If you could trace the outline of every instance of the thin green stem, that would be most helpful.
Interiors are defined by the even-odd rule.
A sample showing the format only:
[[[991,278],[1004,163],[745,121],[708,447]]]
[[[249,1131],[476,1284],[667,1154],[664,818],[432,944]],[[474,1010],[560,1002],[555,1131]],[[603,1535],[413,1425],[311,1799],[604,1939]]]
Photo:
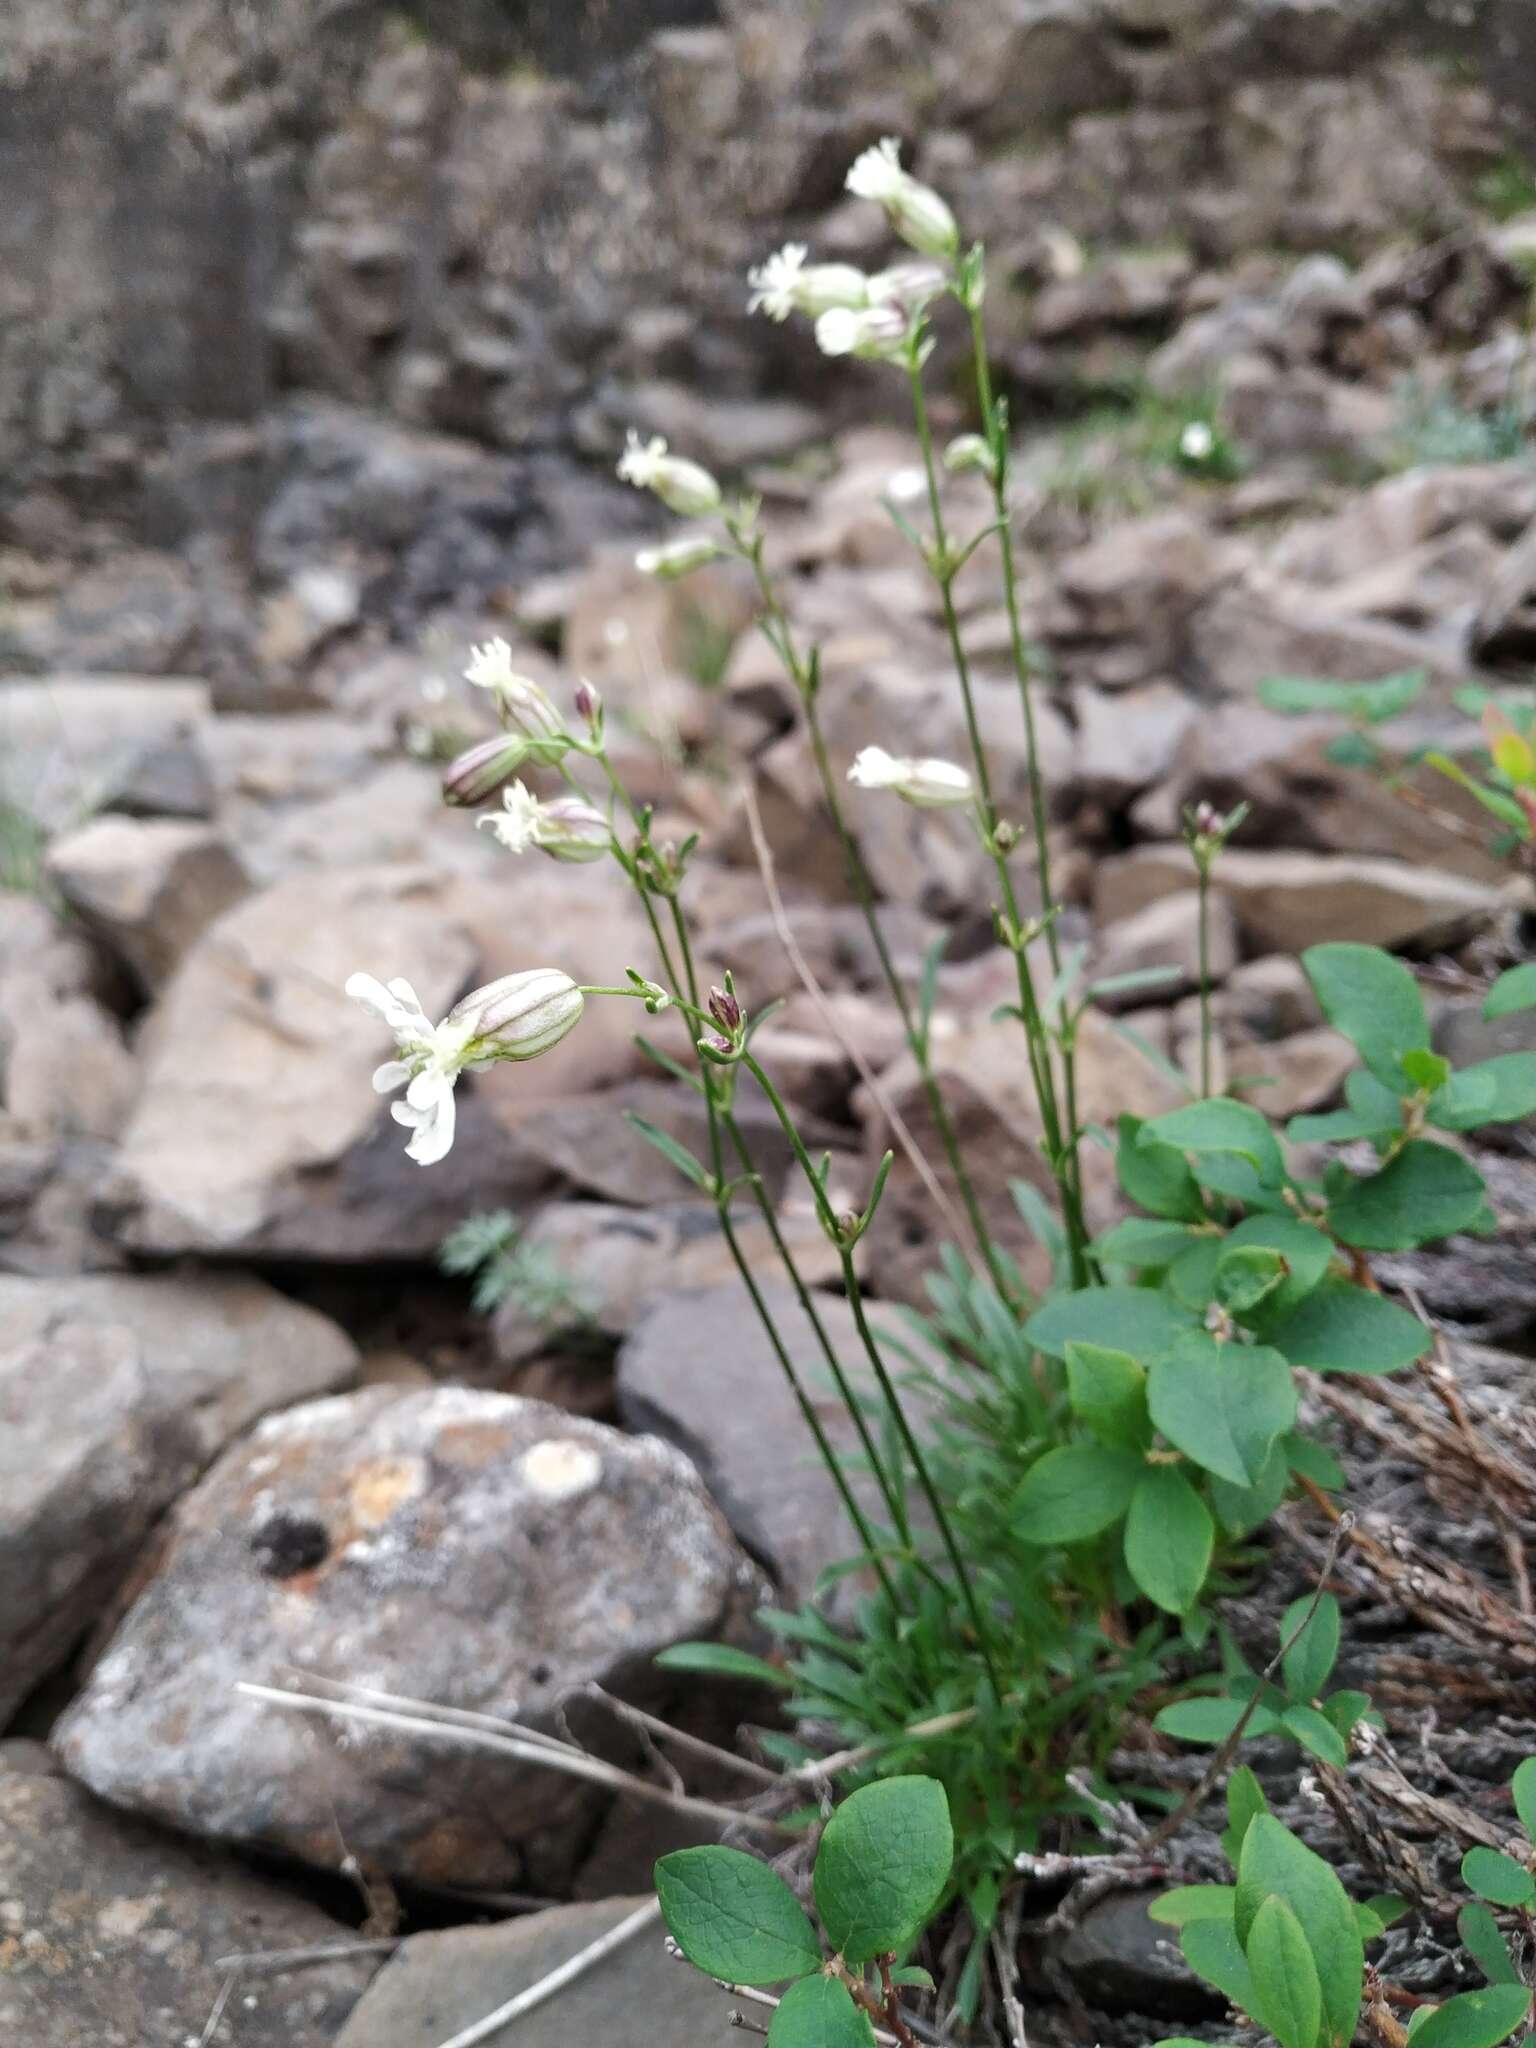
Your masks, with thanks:
[[[937,1077],[933,1071],[929,1047],[893,959],[878,912],[874,888],[856,836],[846,818],[831,765],[807,667],[796,649],[793,631],[768,574],[760,541],[743,551],[754,572],[762,600],[775,629],[767,636],[779,653],[801,698],[813,757],[827,810],[840,843],[849,880],[872,940],[881,971],[898,1010],[906,1041],[916,1064],[925,1099],[980,1254],[999,1294],[1006,1300],[1013,1298],[1009,1278],[987,1224]]]
[[[812,1192],[824,1228],[838,1249],[846,1293],[855,1324],[883,1398],[930,1509],[966,1605],[997,1698],[1004,1692],[993,1660],[990,1635],[941,1498],[867,1320],[849,1242],[796,1127],[771,1080],[749,1051],[741,1058],[772,1106]]]
[[[1209,954],[1209,909],[1210,875],[1208,861],[1197,860],[1198,895],[1199,994],[1201,1039],[1200,1062],[1200,1090],[1202,1097],[1209,1098],[1213,1091],[1213,1036],[1212,991]]]
[[[997,840],[998,821],[986,752],[977,717],[969,665],[953,597],[953,570],[920,362],[915,351],[909,364],[909,378],[933,529],[933,557],[929,566],[939,588],[946,631],[955,668],[978,785],[983,840],[996,872],[1008,928],[1007,939],[1016,964],[1019,1001],[1051,1170],[1058,1187],[1070,1251],[1074,1287],[1088,1284],[1087,1228],[1082,1213],[1077,1127],[1063,1131],[1051,1058],[1050,1036],[1043,1018],[1023,942],[1024,927],[1007,862]]]

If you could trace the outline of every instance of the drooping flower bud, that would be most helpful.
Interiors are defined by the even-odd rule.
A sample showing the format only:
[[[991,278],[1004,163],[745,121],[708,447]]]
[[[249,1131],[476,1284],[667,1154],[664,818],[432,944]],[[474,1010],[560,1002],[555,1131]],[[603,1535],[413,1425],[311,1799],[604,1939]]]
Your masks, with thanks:
[[[813,318],[836,307],[861,308],[869,303],[869,279],[853,265],[834,263],[806,265],[806,245],[790,243],[748,274],[754,292],[748,302],[748,313],[761,311],[780,323],[795,311]]]
[[[491,691],[504,725],[536,742],[559,741],[570,744],[560,712],[541,685],[513,669],[511,649],[506,641],[497,638],[472,649],[470,662],[464,673],[471,685]],[[537,756],[542,759],[555,758],[546,751]]]
[[[971,778],[963,768],[938,758],[894,757],[879,747],[867,747],[859,753],[849,771],[848,779],[861,788],[887,790],[917,808],[955,807],[972,803],[975,793]]]
[[[620,479],[638,488],[651,490],[670,509],[684,517],[706,517],[718,512],[723,504],[719,483],[705,468],[688,460],[670,455],[665,439],[658,435],[643,443],[635,430],[630,428],[617,471]]]
[[[923,310],[931,300],[944,290],[949,278],[949,272],[939,263],[925,260],[911,260],[891,267],[872,276],[868,281],[869,301],[872,305],[889,305],[895,307],[910,319]]]
[[[719,558],[723,551],[709,536],[686,536],[660,547],[642,549],[635,555],[635,566],[641,573],[666,581],[677,580]]]
[[[504,787],[526,758],[526,742],[520,737],[497,736],[477,743],[460,753],[442,773],[443,799],[450,805],[468,807],[484,802]]]
[[[730,1038],[740,1031],[742,1022],[742,1009],[734,992],[717,986],[711,986],[707,1006],[708,1012],[723,1034]]]
[[[534,848],[568,862],[586,862],[600,858],[612,848],[612,835],[608,817],[584,798],[574,795],[544,802],[535,797],[520,780],[504,790],[502,810],[483,814],[475,823],[491,832],[508,851],[520,855]]]
[[[450,1011],[444,1025],[469,1029],[474,1061],[529,1060],[552,1048],[572,1030],[584,1011],[583,990],[566,974],[551,968],[538,968],[505,976],[471,993]]]
[[[910,327],[906,316],[894,305],[878,305],[859,310],[840,308],[826,312],[815,323],[815,339],[821,351],[830,356],[852,355],[863,359],[894,360],[907,343]]]
[[[979,473],[991,478],[996,473],[992,448],[984,437],[975,433],[965,433],[953,438],[945,449],[943,458],[946,469],[955,474]]]
[[[894,229],[911,246],[932,257],[953,258],[958,251],[959,228],[951,209],[938,194],[902,169],[899,159],[899,142],[890,136],[860,155],[848,172],[845,189],[856,196],[871,199],[883,206]]]

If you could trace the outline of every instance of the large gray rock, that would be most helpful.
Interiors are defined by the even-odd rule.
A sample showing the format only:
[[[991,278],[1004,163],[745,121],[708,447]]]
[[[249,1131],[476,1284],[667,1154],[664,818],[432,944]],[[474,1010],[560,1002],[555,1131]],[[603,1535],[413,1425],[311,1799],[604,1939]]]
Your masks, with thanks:
[[[488,1927],[465,1927],[414,1936],[401,1945],[344,2027],[334,2048],[435,2048],[558,1968],[645,1903],[636,1896],[561,1907]],[[602,2042],[605,2048],[721,2048],[730,2039],[730,2001],[711,1980],[668,1954],[656,1920],[515,2025],[518,2048],[571,2048],[571,2043]]]
[[[229,1974],[220,1964],[226,1955],[334,1945],[338,1954],[297,1972],[251,1975],[239,1983],[228,2010],[234,2031],[213,2036],[249,2048],[329,2048],[377,1966],[376,1955],[347,1956],[348,1930],[298,1895],[229,1861],[103,1809],[67,1780],[20,1768],[0,1752],[0,2029],[27,2048],[142,2048],[199,2043]]]
[[[157,991],[209,924],[249,892],[250,882],[240,863],[218,832],[206,824],[172,819],[136,819],[114,815],[100,817],[52,844],[45,862],[50,879],[84,924],[117,953],[145,991]]]
[[[732,1632],[763,1588],[684,1456],[655,1439],[635,1439],[540,1403],[452,1387],[404,1393],[383,1386],[272,1417],[221,1460],[176,1512],[160,1568],[138,1598],[54,1737],[67,1769],[103,1797],[212,1838],[263,1845],[333,1868],[348,1851],[407,1880],[478,1888],[544,1888],[567,1879],[603,1799],[584,1781],[451,1742],[319,1722],[239,1694],[241,1679],[281,1685],[294,1668],[432,1702],[549,1727],[563,1692],[591,1680],[664,1709],[672,1693],[650,1660],[668,1644]]]
[[[212,1275],[189,1278],[95,1275],[59,1280],[0,1277],[0,1722],[100,1618],[162,1511],[242,1429],[270,1409],[342,1388],[356,1370],[357,1352],[340,1328],[256,1280]]]
[[[78,823],[106,796],[146,747],[172,744],[204,728],[212,717],[209,690],[202,681],[175,678],[62,674],[35,681],[5,680],[2,723],[8,794],[24,796],[26,808],[42,825],[54,830]]]
[[[1106,992],[1098,998],[1101,1007],[1112,1010],[1170,1000],[1200,985],[1201,972],[1199,891],[1187,887],[1156,899],[1114,923],[1101,937],[1092,968],[1095,981],[1106,981],[1152,969],[1166,970],[1168,979],[1154,987]],[[1236,921],[1228,898],[1219,887],[1210,893],[1207,909],[1207,968],[1212,986],[1223,980],[1236,964],[1238,954]]]

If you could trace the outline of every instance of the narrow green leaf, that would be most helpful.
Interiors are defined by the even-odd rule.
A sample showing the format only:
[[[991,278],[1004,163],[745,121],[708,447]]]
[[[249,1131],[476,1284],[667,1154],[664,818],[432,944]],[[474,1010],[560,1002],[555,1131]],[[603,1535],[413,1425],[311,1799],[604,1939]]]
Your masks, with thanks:
[[[1389,1088],[1401,1088],[1406,1079],[1401,1062],[1405,1052],[1429,1049],[1430,1035],[1423,997],[1409,968],[1380,948],[1340,942],[1317,945],[1304,951],[1301,958],[1327,1021],[1355,1045],[1370,1072]]]
[[[1013,1527],[1020,1540],[1039,1546],[1081,1542],[1113,1526],[1126,1512],[1144,1469],[1141,1459],[1130,1450],[1099,1444],[1059,1446],[1045,1453],[1027,1472],[1013,1500]]]
[[[1148,1403],[1152,1421],[1167,1439],[1201,1467],[1238,1486],[1253,1486],[1263,1471],[1275,1441],[1295,1422],[1297,1399],[1291,1367],[1277,1350],[1220,1343],[1199,1330],[1184,1335],[1166,1355],[1153,1361],[1148,1370]]]
[[[725,1644],[709,1642],[693,1642],[673,1646],[658,1653],[653,1660],[656,1666],[663,1669],[745,1679],[788,1690],[796,1683],[790,1674],[762,1658]]]
[[[1521,1980],[1502,1932],[1487,1905],[1473,1900],[1462,1908],[1457,1918],[1457,1929],[1462,1944],[1490,1984],[1519,1984]]]
[[[1271,1815],[1258,1815],[1248,1827],[1239,1864],[1234,1923],[1237,1940],[1246,1944],[1260,1908],[1272,1893],[1285,1901],[1300,1923],[1316,1969],[1321,1994],[1322,2038],[1341,2047],[1352,2038],[1362,1997],[1363,1946],[1351,1903],[1334,1871]]]
[[[930,1972],[920,1966],[908,1965],[890,1970],[890,1980],[893,1984],[933,1991],[937,1988],[935,1981]]]
[[[1147,1468],[1131,1497],[1124,1534],[1124,1559],[1132,1578],[1149,1600],[1166,1611],[1182,1615],[1195,1603],[1208,1571],[1214,1543],[1214,1524],[1207,1508],[1183,1475],[1169,1466]]]
[[[1146,1373],[1128,1353],[1071,1341],[1065,1348],[1068,1397],[1074,1414],[1089,1428],[1100,1443],[1140,1451],[1148,1447],[1151,1435],[1146,1396]]]
[[[1532,1995],[1524,1985],[1493,1984],[1481,1990],[1458,1995],[1430,2012],[1414,2030],[1413,2039],[1417,2048],[1494,2048],[1527,2019]]]
[[[1312,1703],[1321,1692],[1336,1663],[1341,1641],[1341,1619],[1338,1601],[1332,1594],[1324,1593],[1313,1602],[1312,1596],[1304,1596],[1287,1606],[1279,1625],[1280,1642],[1290,1644],[1283,1654],[1282,1668],[1286,1690],[1293,1702]],[[1290,1638],[1299,1628],[1301,1632],[1292,1643]]]
[[[771,2017],[767,2037],[769,2048],[871,2048],[875,2038],[869,2017],[859,2010],[845,1986],[833,1979],[819,1975],[805,1978],[792,1985]]]
[[[1253,1920],[1244,1948],[1260,2003],[1254,2017],[1266,2026],[1283,2048],[1316,2048],[1322,2013],[1322,1997],[1317,1970],[1300,1920],[1283,1898],[1272,1894],[1263,1902]]]
[[[1536,960],[1515,965],[1498,976],[1483,1003],[1483,1017],[1490,1021],[1521,1010],[1536,1007]]]
[[[1486,1200],[1485,1184],[1477,1168],[1459,1154],[1430,1140],[1411,1140],[1379,1172],[1355,1182],[1329,1204],[1328,1225],[1343,1242],[1362,1249],[1405,1250],[1454,1234],[1475,1220]]]
[[[1205,1210],[1199,1187],[1183,1154],[1171,1146],[1139,1143],[1142,1121],[1124,1114],[1117,1121],[1116,1173],[1126,1194],[1142,1208],[1163,1219],[1190,1223],[1204,1220]]]
[[[701,1164],[673,1137],[637,1113],[624,1111],[624,1120],[681,1174],[703,1192],[711,1192],[711,1179]]]
[[[1527,1758],[1517,1767],[1510,1784],[1517,1813],[1527,1836],[1536,1844],[1536,1758]]]
[[[782,1879],[756,1858],[725,1847],[706,1846],[679,1851],[661,1858],[655,1869],[656,1888],[666,1926],[689,1962],[712,1977],[761,1987],[803,1976],[820,1968],[823,1953],[810,1921]]]
[[[919,1936],[944,1894],[953,1865],[954,1843],[947,1798],[943,1786],[930,1777],[902,1776],[877,1781],[856,1791],[836,1809],[823,1834],[812,1878],[817,1909],[832,1947],[857,1969],[880,1954],[903,1951]]]
[[[1320,1370],[1372,1374],[1394,1372],[1405,1368],[1430,1350],[1431,1334],[1418,1319],[1400,1305],[1340,1277],[1328,1277],[1288,1320],[1268,1333],[1269,1341],[1294,1365]]]
[[[1204,1884],[1176,1887],[1154,1899],[1147,1907],[1148,1917],[1160,1924],[1180,1928],[1198,1919],[1213,1919],[1230,1923],[1234,1910],[1235,1887],[1222,1885]]]
[[[1536,1881],[1528,1870],[1509,1856],[1491,1848],[1479,1846],[1467,1851],[1460,1866],[1463,1880],[1471,1890],[1494,1904],[1507,1907],[1525,1907],[1536,1901]]]
[[[1149,1121],[1142,1129],[1138,1144],[1162,1143],[1199,1158],[1203,1154],[1233,1154],[1251,1163],[1263,1184],[1278,1188],[1284,1177],[1284,1163],[1277,1140],[1262,1113],[1250,1105],[1219,1097],[1190,1103]]]

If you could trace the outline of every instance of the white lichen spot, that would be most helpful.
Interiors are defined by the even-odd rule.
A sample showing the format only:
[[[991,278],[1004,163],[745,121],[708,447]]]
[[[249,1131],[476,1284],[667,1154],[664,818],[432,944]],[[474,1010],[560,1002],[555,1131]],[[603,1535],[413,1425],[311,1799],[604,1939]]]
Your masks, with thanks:
[[[590,1491],[602,1478],[602,1460],[600,1454],[588,1445],[568,1438],[544,1440],[527,1451],[518,1462],[517,1471],[530,1490],[545,1500],[556,1501],[572,1499]]]

